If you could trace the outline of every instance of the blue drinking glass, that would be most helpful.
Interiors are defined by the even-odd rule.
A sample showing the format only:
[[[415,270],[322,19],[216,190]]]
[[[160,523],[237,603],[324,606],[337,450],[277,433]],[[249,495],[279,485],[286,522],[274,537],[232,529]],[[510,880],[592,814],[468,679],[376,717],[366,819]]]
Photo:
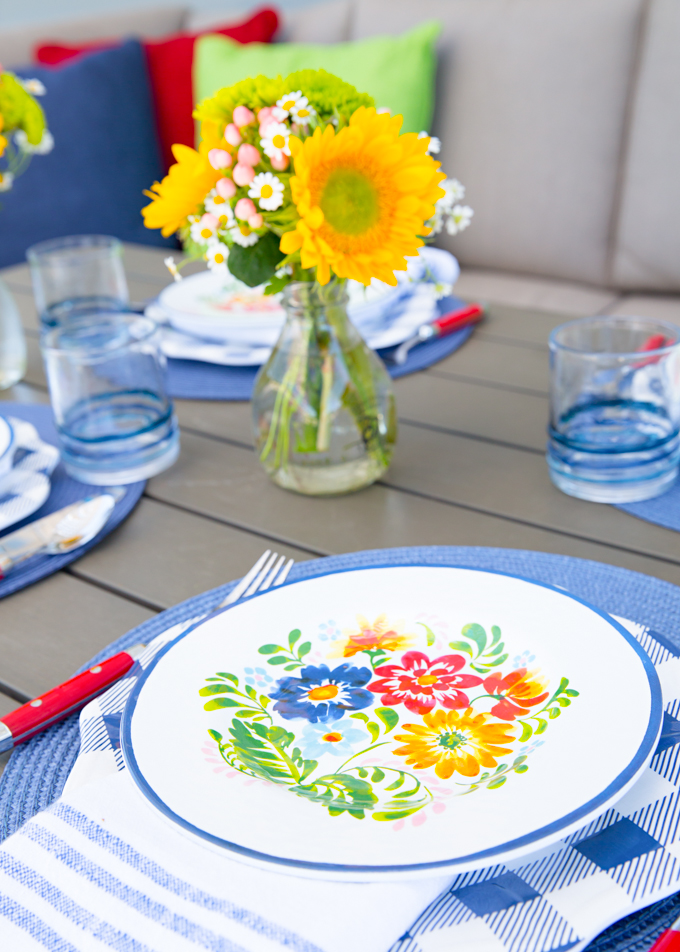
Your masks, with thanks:
[[[551,479],[558,488],[570,495],[595,502],[622,503],[653,498],[669,489],[677,477],[680,458],[680,329],[672,324],[639,317],[593,317],[569,322],[554,329],[550,337],[551,405],[547,457]]]
[[[123,245],[117,238],[103,235],[73,235],[41,242],[29,248],[26,253],[30,267],[34,297],[43,328],[49,328],[81,314],[97,311],[105,312],[129,310],[129,293],[123,266]]]
[[[145,479],[167,468],[176,460],[179,450],[179,433],[172,403],[165,390],[165,358],[160,350],[157,324],[139,314],[97,311],[73,318],[44,333],[41,344],[63,461],[69,475],[82,482],[97,485],[120,485]]]

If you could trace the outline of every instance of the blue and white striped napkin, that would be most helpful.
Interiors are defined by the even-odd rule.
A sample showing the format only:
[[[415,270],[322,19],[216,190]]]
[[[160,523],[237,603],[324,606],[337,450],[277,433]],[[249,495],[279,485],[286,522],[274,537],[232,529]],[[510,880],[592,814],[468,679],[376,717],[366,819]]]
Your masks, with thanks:
[[[238,863],[184,833],[152,809],[130,779],[121,758],[119,731],[121,711],[136,676],[132,673],[81,713],[82,750],[61,799],[28,822],[0,848],[0,948],[19,952],[46,948],[66,952],[113,949],[129,952],[168,952],[207,949],[217,952],[272,952],[281,946],[292,952],[473,952],[578,952],[607,925],[680,889],[680,650],[661,635],[619,618],[647,650],[661,679],[665,707],[664,726],[658,750],[644,776],[614,808],[566,839],[514,862],[452,877],[382,885],[326,882],[261,871]],[[194,622],[189,621],[164,632],[138,662],[145,668],[161,646]]]

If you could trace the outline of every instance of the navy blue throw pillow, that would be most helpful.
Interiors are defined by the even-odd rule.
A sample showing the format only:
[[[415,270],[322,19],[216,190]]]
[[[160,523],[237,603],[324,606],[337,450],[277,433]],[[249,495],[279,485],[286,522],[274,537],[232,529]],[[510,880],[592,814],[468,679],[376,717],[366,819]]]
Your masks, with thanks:
[[[140,43],[131,39],[119,47],[84,56],[72,63],[56,69],[32,66],[14,70],[20,77],[41,79],[48,93],[40,100],[56,145],[48,156],[35,155],[28,169],[8,192],[0,193],[0,268],[23,261],[27,247],[42,240],[73,234],[108,234],[130,242],[176,247],[175,238],[163,239],[159,232],[145,229],[140,209],[148,202],[142,192],[163,175],[144,54]]]

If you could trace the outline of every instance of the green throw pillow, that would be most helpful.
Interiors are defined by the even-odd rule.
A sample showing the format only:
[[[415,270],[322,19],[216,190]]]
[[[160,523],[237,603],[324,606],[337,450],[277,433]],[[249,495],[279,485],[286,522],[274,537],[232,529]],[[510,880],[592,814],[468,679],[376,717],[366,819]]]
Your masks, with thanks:
[[[439,21],[429,21],[397,37],[386,36],[332,45],[314,44],[268,44],[254,43],[242,45],[222,35],[210,35],[199,38],[195,46],[193,69],[194,96],[197,103],[211,96],[217,91],[251,76],[264,75],[271,77],[282,76],[301,69],[324,69],[374,97],[377,107],[388,107],[393,115],[401,114],[404,119],[402,132],[429,131],[433,108],[436,61],[434,45],[441,28]]]

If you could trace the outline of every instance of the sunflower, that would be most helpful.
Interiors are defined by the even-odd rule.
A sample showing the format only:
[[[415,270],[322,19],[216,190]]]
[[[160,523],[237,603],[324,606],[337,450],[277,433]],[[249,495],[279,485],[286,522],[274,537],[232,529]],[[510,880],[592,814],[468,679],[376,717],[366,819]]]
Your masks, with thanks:
[[[515,739],[511,725],[498,722],[488,714],[474,714],[471,708],[461,711],[451,710],[447,711],[437,710],[423,716],[424,725],[404,724],[404,729],[411,733],[395,735],[395,740],[407,742],[405,746],[394,750],[395,755],[407,757],[406,763],[420,770],[434,766],[436,775],[443,779],[449,779],[455,771],[467,777],[474,777],[479,773],[480,767],[495,767],[497,763],[495,757],[511,753],[510,748],[498,745],[510,743]]]
[[[168,237],[185,224],[188,216],[196,214],[203,203],[207,194],[224,174],[223,170],[214,170],[208,159],[208,152],[215,146],[215,142],[209,139],[204,139],[199,146],[199,151],[181,144],[176,144],[171,147],[176,161],[160,184],[156,182],[145,194],[152,199],[151,203],[142,209],[145,226],[150,229],[160,228],[163,236]]]
[[[405,256],[415,255],[423,242],[418,236],[424,233],[424,223],[433,216],[435,202],[445,194],[438,184],[446,177],[438,170],[440,165],[427,154],[428,139],[412,134],[399,135],[403,117],[376,113],[374,108],[360,107],[352,116],[348,126],[337,133],[331,124],[302,141],[292,135],[288,143],[295,162],[295,173],[290,182],[293,200],[301,217],[294,230],[283,234],[280,246],[284,255],[300,251],[302,268],[317,267],[317,280],[322,285],[329,282],[331,270],[340,278],[352,278],[366,285],[375,277],[395,286],[394,270],[406,269]]]

